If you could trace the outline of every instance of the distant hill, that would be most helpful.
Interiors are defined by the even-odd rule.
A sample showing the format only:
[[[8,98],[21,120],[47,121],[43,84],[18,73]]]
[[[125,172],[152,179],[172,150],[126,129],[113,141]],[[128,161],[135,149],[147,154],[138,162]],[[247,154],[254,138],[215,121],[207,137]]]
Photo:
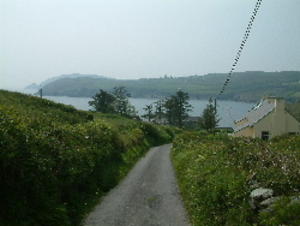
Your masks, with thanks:
[[[58,76],[52,77],[44,81],[39,84],[33,83],[25,87],[22,91],[24,93],[32,94],[36,94],[40,88],[44,87],[45,86],[50,83],[52,83],[58,80],[61,80],[67,78],[73,79],[78,78],[105,78],[105,77],[100,75],[88,74],[73,73],[71,74],[65,74]]]
[[[118,86],[123,86],[127,88],[133,97],[142,97],[146,98],[166,96],[173,94],[176,90],[181,89],[189,93],[191,98],[202,99],[206,99],[217,94],[221,88],[226,78],[227,74],[221,73],[209,74],[201,76],[197,75],[185,77],[171,77],[155,78],[131,80],[121,80],[102,77],[69,77],[65,76],[47,83],[43,86],[44,94],[54,96],[89,97],[93,96],[99,89],[103,89],[109,91]],[[268,95],[280,96],[292,100],[300,100],[300,72],[296,71],[269,72],[255,71],[249,71],[247,72],[239,72],[233,74],[232,79],[225,92],[220,99],[242,101],[250,102],[259,100],[262,97]]]
[[[57,80],[59,80],[67,78],[75,79],[76,78],[104,78],[104,76],[91,74],[83,74],[77,73],[74,73],[70,74],[65,74],[58,76],[53,77],[46,80],[39,85],[42,87],[48,84]]]
[[[40,85],[36,84],[37,83],[33,83],[27,86],[23,89],[22,88],[21,92],[29,94],[34,94],[41,88]]]
[[[41,87],[35,83],[33,83],[25,87],[25,89],[38,89]]]

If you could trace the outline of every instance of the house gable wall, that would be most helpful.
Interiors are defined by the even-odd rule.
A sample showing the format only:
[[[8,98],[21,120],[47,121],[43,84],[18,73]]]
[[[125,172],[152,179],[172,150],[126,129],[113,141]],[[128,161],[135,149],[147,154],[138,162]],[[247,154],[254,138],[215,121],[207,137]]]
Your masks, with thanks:
[[[277,112],[271,112],[271,113],[254,125],[255,137],[261,138],[261,135],[263,131],[265,131],[269,132],[270,139],[271,137],[277,136],[284,133],[284,121],[282,117],[279,121],[279,115],[283,115]]]
[[[255,133],[253,127],[247,127],[239,131],[234,133],[234,136],[237,137],[250,137],[255,138]]]
[[[300,133],[300,124],[292,115],[287,112],[286,113],[286,120],[287,132],[290,133],[290,132],[295,133]]]
[[[237,131],[232,136],[240,136],[251,137],[256,138],[254,137],[262,138],[263,133],[266,140],[266,137],[270,138],[281,135],[291,133],[300,134],[300,123],[291,115],[285,110],[285,102],[283,99],[274,97],[268,97],[262,101],[247,114],[246,117],[236,122],[235,123]]]
[[[280,109],[277,110],[272,112],[264,118],[254,125],[255,137],[259,137],[260,138],[263,131],[268,131],[270,135],[270,138],[292,132],[297,133],[299,133],[299,122],[295,119],[288,113],[284,110]]]

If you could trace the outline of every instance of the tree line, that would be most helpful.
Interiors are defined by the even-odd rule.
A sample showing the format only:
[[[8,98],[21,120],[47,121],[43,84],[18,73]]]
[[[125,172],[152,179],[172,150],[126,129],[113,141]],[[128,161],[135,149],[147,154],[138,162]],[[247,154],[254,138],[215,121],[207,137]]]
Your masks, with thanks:
[[[143,109],[145,112],[141,117],[145,120],[152,123],[176,126],[182,128],[187,126],[189,121],[189,114],[192,110],[192,106],[189,102],[189,94],[179,89],[175,94],[168,97],[159,99],[151,104],[146,105]],[[114,87],[113,92],[108,92],[101,89],[92,97],[92,101],[89,102],[90,107],[91,105],[96,112],[118,114],[126,117],[139,118],[134,106],[130,104],[129,100],[130,94],[125,87],[119,86],[121,87]],[[212,99],[210,99],[206,107],[203,111],[201,116],[197,122],[197,127],[211,132],[218,124],[219,120],[217,114],[217,110],[214,105]]]
[[[186,76],[182,77],[178,76],[172,78],[168,76],[160,78],[147,78],[132,80],[123,80],[99,77],[97,78],[88,77],[92,75],[80,75],[84,77],[71,78],[73,77],[62,78],[43,85],[44,95],[49,96],[91,97],[101,89],[106,90],[111,90],[116,86],[123,86],[127,88],[133,97],[140,98],[156,98],[162,96],[167,97],[175,93],[179,87],[188,92],[190,97],[205,100],[219,92],[219,90],[226,78],[227,74],[217,73],[213,73],[215,74]],[[257,102],[263,96],[280,96],[293,101],[300,100],[300,82],[300,72],[295,71],[277,72],[268,72],[250,71],[248,72],[237,72],[232,75],[233,82],[230,87],[220,98],[224,100],[232,100],[250,102]]]

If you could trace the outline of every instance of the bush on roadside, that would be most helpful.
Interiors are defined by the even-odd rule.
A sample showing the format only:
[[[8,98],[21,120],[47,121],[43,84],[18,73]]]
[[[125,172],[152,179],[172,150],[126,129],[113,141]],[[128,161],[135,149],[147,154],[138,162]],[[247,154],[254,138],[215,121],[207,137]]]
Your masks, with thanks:
[[[167,135],[165,129],[135,121],[124,118],[125,127],[121,127],[122,118],[108,120],[104,117],[91,121],[90,113],[76,110],[74,108],[33,97],[16,93],[0,91],[0,192],[1,196],[0,203],[0,226],[58,226],[79,225],[85,214],[103,194],[116,185],[119,181],[150,146],[170,142],[172,137]],[[156,130],[155,139],[151,139],[154,134],[147,134],[148,130]],[[150,129],[143,130],[144,126]]]

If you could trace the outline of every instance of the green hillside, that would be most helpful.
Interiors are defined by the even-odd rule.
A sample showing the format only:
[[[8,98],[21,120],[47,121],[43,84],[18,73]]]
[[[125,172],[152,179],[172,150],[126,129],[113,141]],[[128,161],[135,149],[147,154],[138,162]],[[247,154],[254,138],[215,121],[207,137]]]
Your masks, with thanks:
[[[235,138],[223,135],[208,135],[196,133],[185,133],[176,137],[173,146],[172,157],[183,199],[193,226],[245,225],[252,225],[271,226],[286,225],[295,226],[300,225],[300,158],[300,136],[290,136],[278,137],[266,142],[259,139],[241,138]],[[272,189],[274,195],[263,197],[259,196],[254,202],[249,195],[258,188],[263,189]]]
[[[206,99],[217,94],[221,88],[226,78],[227,74],[210,74],[202,76],[176,77],[177,78],[170,77],[132,80],[121,80],[105,78],[63,78],[50,83],[44,86],[44,95],[61,96],[84,97],[91,97],[100,89],[110,91],[117,86],[125,86],[133,97],[153,97],[168,96],[181,89],[189,93],[191,98]],[[300,96],[300,72],[287,71],[285,72],[261,72],[246,72],[234,73],[231,82],[221,99],[233,100],[250,102],[257,101],[262,97],[268,95],[274,95],[283,97],[290,100],[299,100]]]
[[[0,192],[1,196],[0,203],[0,226],[59,226],[78,225],[84,216],[102,195],[116,185],[119,181],[150,146],[157,145],[171,141],[173,134],[169,128],[156,126],[138,121],[115,116],[79,111],[70,106],[55,103],[51,101],[17,93],[0,90]]]

